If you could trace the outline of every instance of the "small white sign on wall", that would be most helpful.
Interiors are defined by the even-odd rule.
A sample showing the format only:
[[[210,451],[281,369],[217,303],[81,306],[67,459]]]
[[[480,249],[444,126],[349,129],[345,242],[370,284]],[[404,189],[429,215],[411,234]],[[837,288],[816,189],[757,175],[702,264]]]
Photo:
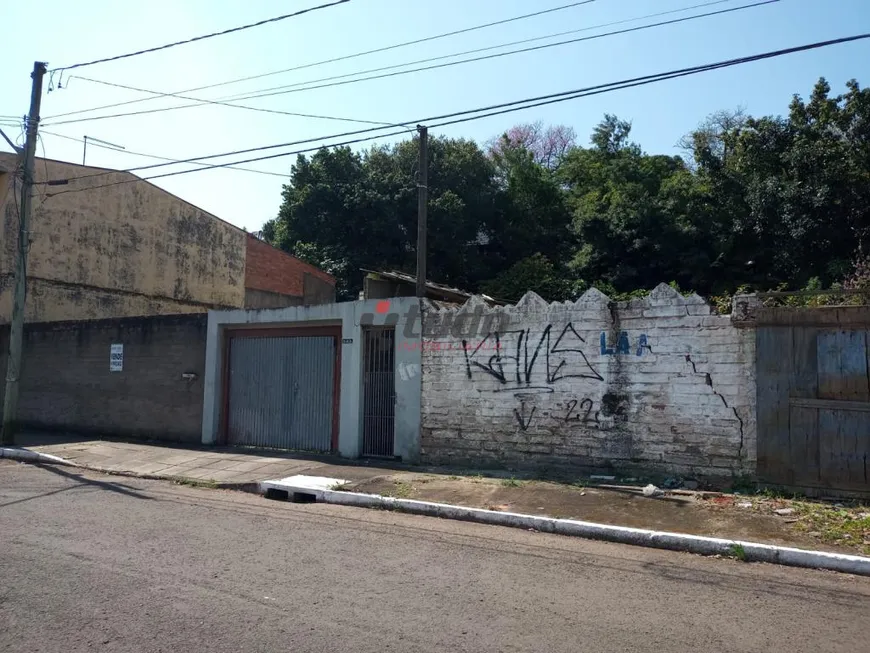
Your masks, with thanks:
[[[110,372],[119,372],[123,371],[123,364],[124,350],[123,352],[124,344],[110,344]]]

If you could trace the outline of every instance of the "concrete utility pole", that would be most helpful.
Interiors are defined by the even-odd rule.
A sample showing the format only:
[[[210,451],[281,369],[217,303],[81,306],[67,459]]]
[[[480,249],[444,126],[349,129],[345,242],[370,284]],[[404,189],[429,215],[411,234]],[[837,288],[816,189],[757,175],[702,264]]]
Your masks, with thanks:
[[[418,194],[417,255],[416,290],[416,297],[423,298],[426,294],[426,251],[427,229],[428,181],[428,130],[426,126],[418,125],[417,129],[419,133],[419,167]]]
[[[22,365],[23,336],[26,295],[26,268],[29,245],[29,224],[31,209],[31,198],[34,181],[34,163],[40,111],[43,78],[46,72],[46,64],[42,62],[35,62],[32,74],[32,87],[30,107],[26,129],[22,176],[22,191],[20,201],[17,258],[7,366],[1,440],[3,444],[13,444],[17,423],[17,415],[19,387]]]

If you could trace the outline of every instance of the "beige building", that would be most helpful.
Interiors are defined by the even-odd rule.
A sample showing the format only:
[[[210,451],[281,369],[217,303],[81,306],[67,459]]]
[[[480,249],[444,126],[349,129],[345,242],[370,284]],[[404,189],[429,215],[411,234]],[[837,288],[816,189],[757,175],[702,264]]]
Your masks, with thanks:
[[[35,167],[36,181],[71,179],[66,185],[35,185],[31,223],[26,320],[32,322],[200,312],[213,308],[257,308],[334,302],[334,278],[159,188],[128,173],[38,158]],[[0,153],[0,324],[10,322],[18,232],[18,200],[20,193],[16,154]]]

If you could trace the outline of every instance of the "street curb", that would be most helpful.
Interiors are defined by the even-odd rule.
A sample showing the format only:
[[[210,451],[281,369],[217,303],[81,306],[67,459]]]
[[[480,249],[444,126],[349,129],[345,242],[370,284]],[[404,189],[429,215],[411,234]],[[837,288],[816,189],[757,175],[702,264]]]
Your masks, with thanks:
[[[273,480],[259,483],[260,493],[267,494],[268,490],[287,492],[289,498],[295,493],[314,497],[317,502],[349,506],[394,510],[414,514],[533,530],[543,532],[632,545],[686,552],[710,556],[737,557],[748,562],[763,562],[795,567],[830,570],[870,577],[870,558],[856,555],[822,552],[743,541],[617,526],[583,521],[487,510],[446,504],[335,490],[322,490],[284,484]]]
[[[93,465],[78,463],[68,459],[28,449],[15,447],[0,447],[0,458],[4,458],[23,462],[53,464],[68,466],[109,475],[148,480],[159,480],[218,489],[253,492],[257,491],[257,482],[253,481],[235,482],[224,482],[207,479],[195,479],[190,477],[152,474],[106,468]]]
[[[26,462],[41,462],[73,466],[79,466],[71,461],[54,455],[38,452],[23,448],[13,447],[0,447],[0,458],[4,458]]]

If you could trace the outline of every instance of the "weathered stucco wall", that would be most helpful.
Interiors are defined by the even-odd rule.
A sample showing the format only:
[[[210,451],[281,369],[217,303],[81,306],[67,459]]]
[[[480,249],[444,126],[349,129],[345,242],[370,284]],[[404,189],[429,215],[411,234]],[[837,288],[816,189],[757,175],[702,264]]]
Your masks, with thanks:
[[[227,330],[243,327],[292,327],[340,325],[342,336],[340,371],[338,451],[344,457],[359,458],[362,449],[364,388],[363,383],[363,329],[365,325],[381,326],[388,325],[395,327],[395,411],[394,454],[407,462],[416,462],[419,457],[420,434],[421,352],[418,300],[414,298],[396,298],[389,302],[388,312],[375,300],[256,310],[209,311],[208,316],[208,336],[202,421],[202,444],[216,444],[220,439],[225,393],[223,371],[225,362],[224,337]]]
[[[28,263],[31,295],[27,307],[27,321],[37,321],[200,311],[215,307],[239,307],[244,306],[246,233],[148,183],[136,181],[76,192],[66,192],[135,178],[129,173],[112,172],[58,186],[39,186],[33,205],[31,246]],[[13,193],[7,193],[5,205],[0,207],[0,322],[8,322],[11,310],[12,276],[17,238],[17,212]],[[101,174],[105,170],[48,160],[37,161],[36,181]],[[14,155],[0,153],[0,167],[14,168]]]
[[[290,306],[297,306],[303,304],[303,298],[266,291],[246,288],[244,309],[279,308]]]
[[[593,288],[576,302],[549,304],[530,292],[515,306],[491,309],[475,297],[460,309],[439,311],[429,307],[424,314],[423,386],[421,428],[422,461],[433,463],[460,463],[656,471],[703,476],[722,476],[755,471],[755,426],[754,331],[733,326],[729,316],[713,316],[710,307],[697,295],[685,298],[663,283],[645,298],[617,304]]]

